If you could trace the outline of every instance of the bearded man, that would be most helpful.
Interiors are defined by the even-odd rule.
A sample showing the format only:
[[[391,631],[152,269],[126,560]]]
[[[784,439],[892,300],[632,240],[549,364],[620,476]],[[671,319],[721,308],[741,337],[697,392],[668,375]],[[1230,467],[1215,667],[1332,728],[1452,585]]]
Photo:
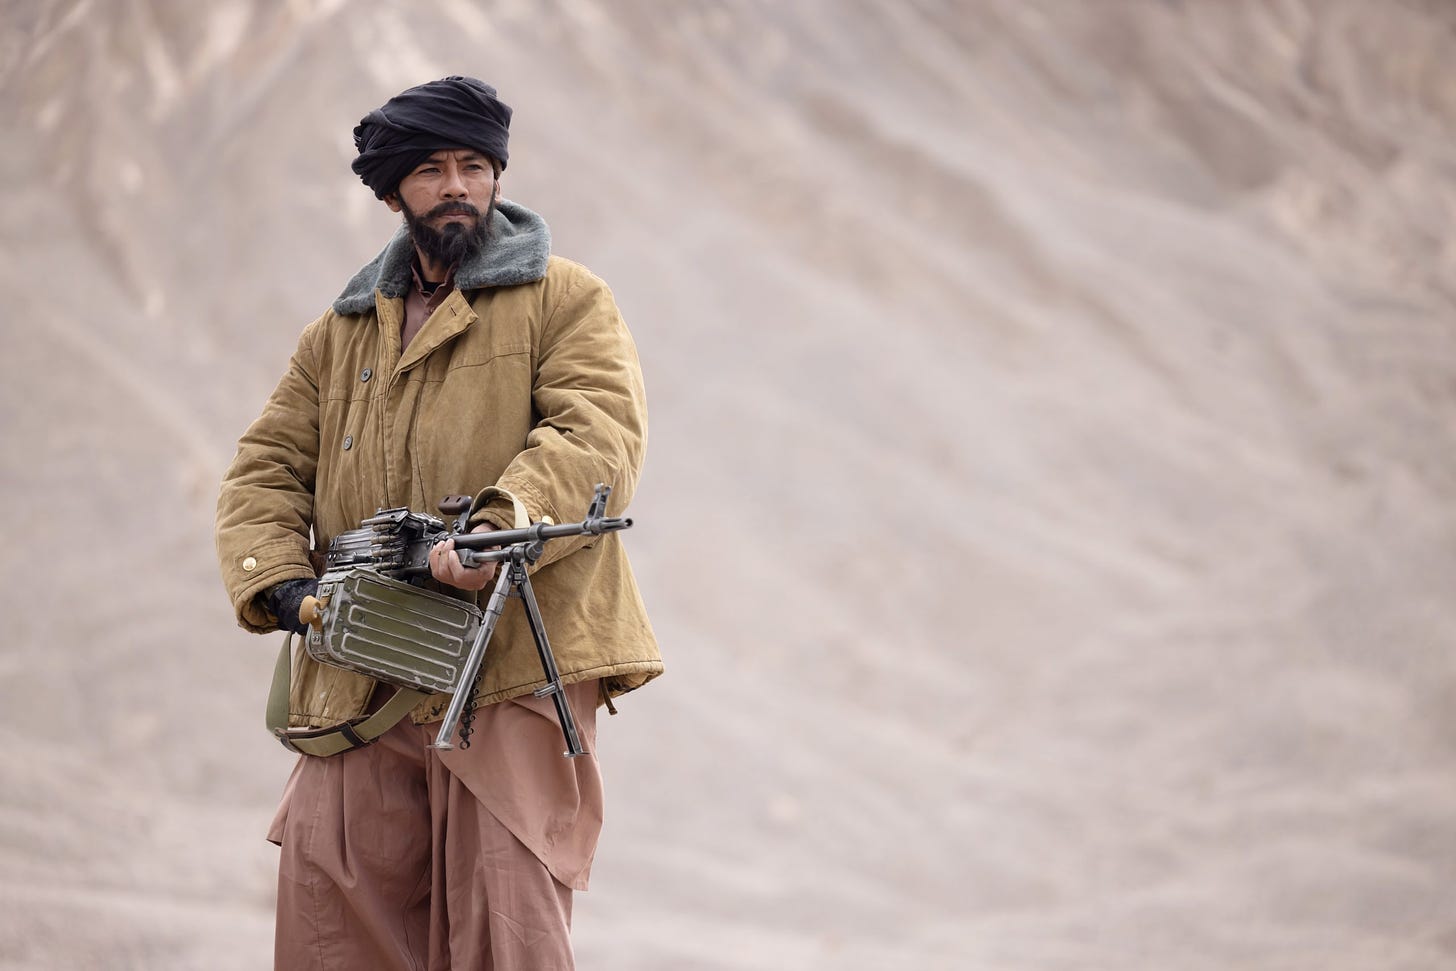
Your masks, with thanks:
[[[364,117],[355,130],[355,173],[405,223],[377,257],[357,273],[325,313],[304,329],[287,371],[239,446],[221,487],[215,533],[223,577],[240,625],[252,631],[304,630],[299,604],[317,589],[315,564],[331,539],[386,506],[431,511],[443,495],[475,495],[468,522],[475,531],[580,519],[596,482],[613,485],[611,515],[620,515],[635,489],[647,437],[644,394],[636,350],[606,284],[579,265],[552,254],[544,219],[501,196],[511,111],[482,81],[457,75],[408,89]],[[602,786],[595,755],[565,760],[553,702],[532,695],[545,682],[524,612],[507,610],[497,626],[476,696],[471,746],[447,751],[431,748],[449,697],[435,694],[405,713],[391,709],[391,688],[299,652],[293,663],[284,744],[301,753],[268,837],[280,847],[275,966],[288,969],[565,969],[574,967],[569,932],[573,891],[586,889],[602,817]],[[595,753],[595,709],[661,673],[660,656],[620,540],[612,533],[549,542],[531,575],[582,741]],[[431,550],[429,570],[439,589],[482,602],[496,566],[465,567],[449,541]]]

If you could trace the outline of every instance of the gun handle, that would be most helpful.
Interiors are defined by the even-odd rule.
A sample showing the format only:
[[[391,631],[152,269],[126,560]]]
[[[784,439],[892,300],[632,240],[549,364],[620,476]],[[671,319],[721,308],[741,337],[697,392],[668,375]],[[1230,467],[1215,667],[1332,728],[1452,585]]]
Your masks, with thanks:
[[[317,630],[322,630],[324,617],[323,609],[327,604],[327,600],[307,595],[301,602],[299,612],[299,620]]]
[[[473,502],[473,496],[453,495],[443,497],[437,505],[437,509],[446,516],[457,516],[471,508]]]

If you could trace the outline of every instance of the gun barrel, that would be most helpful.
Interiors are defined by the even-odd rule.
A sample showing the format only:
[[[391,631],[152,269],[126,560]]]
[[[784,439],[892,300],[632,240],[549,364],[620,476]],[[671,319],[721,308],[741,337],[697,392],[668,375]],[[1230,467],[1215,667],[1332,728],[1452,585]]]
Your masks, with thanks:
[[[479,533],[459,533],[453,535],[456,549],[473,550],[489,550],[523,543],[582,535],[598,535],[632,527],[631,518],[605,518],[569,524],[550,524],[540,523],[521,529],[501,530]]]

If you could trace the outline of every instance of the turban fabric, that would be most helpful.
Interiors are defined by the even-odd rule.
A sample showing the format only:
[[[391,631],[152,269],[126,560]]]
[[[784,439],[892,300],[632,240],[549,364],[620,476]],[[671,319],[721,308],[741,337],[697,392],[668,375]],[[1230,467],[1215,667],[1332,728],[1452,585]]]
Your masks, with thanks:
[[[494,88],[474,78],[453,76],[408,88],[365,116],[354,130],[354,143],[359,154],[352,164],[352,169],[380,199],[396,190],[401,180],[437,150],[452,148],[473,148],[506,165],[511,108],[498,99]]]

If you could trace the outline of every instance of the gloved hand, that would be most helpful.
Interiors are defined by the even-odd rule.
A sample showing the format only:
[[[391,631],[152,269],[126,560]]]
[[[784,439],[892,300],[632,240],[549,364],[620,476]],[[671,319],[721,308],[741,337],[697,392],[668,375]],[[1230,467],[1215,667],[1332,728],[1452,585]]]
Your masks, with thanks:
[[[277,617],[280,629],[291,631],[297,634],[306,635],[310,627],[299,620],[300,607],[305,597],[318,595],[318,580],[313,578],[301,578],[282,582],[270,588],[265,595],[269,610]]]

